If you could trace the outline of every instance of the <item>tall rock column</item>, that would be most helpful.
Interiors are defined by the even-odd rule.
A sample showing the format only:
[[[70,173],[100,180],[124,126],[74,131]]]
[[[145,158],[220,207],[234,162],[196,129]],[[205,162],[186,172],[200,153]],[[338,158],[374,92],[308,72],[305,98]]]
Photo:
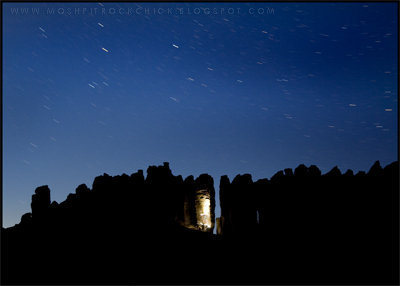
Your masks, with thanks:
[[[213,179],[210,175],[206,174],[201,174],[195,181],[195,203],[196,213],[197,229],[207,232],[213,232],[215,224],[215,194],[214,183]]]
[[[46,184],[45,186],[41,186],[37,188],[36,187],[35,193],[32,197],[31,207],[32,211],[32,216],[33,220],[38,221],[42,221],[40,220],[44,219],[46,213],[50,205],[50,190]]]

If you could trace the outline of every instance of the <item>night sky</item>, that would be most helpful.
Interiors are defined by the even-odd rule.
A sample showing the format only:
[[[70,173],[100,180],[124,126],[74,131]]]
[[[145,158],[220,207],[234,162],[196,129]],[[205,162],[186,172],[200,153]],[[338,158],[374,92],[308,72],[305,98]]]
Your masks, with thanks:
[[[213,176],[218,191],[220,175],[227,174],[231,180],[236,174],[251,173],[254,179],[267,178],[284,168],[315,164],[325,173],[336,165],[342,170],[367,171],[377,159],[384,165],[397,160],[397,96],[398,58],[397,3],[205,3],[123,3],[60,3],[46,4],[24,3],[5,3],[3,7],[3,225],[7,227],[19,222],[21,215],[30,211],[31,196],[37,186],[49,185],[52,199],[60,202],[80,184],[85,183],[91,188],[93,179],[104,172],[111,175],[128,174],[168,161],[174,174],[186,176],[207,173]]]

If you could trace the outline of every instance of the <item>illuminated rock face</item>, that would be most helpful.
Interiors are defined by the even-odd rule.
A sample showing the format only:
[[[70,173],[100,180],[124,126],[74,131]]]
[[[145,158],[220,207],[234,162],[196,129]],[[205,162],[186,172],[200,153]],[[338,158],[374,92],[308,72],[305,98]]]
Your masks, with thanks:
[[[196,194],[195,206],[196,208],[197,228],[203,231],[208,231],[212,230],[213,227],[211,203],[210,193],[206,190],[199,190],[195,192],[197,193]]]
[[[215,193],[212,178],[208,175],[204,174],[195,180],[191,177],[185,180],[185,185],[183,205],[183,216],[180,220],[179,223],[185,227],[190,229],[199,230],[205,232],[212,232],[214,227],[214,221],[215,217],[214,213],[215,207]]]

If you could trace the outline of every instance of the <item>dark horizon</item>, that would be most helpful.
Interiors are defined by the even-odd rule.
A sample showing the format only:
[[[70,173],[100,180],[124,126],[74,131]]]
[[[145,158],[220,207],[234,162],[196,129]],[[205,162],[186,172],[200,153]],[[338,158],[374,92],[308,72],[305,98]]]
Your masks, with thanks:
[[[394,161],[386,165],[382,166],[379,160],[373,163],[367,170],[361,170],[355,171],[350,169],[342,170],[337,166],[333,166],[328,172],[323,173],[316,165],[312,164],[308,166],[301,164],[293,168],[289,167],[276,171],[272,176],[263,178],[256,179],[248,172],[243,173],[230,177],[227,175],[223,175],[219,178],[214,178],[207,173],[196,175],[183,176],[179,174],[174,173],[173,168],[169,162],[163,162],[164,166],[168,166],[174,176],[182,177],[183,181],[191,177],[197,178],[206,175],[213,179],[214,182],[212,186],[215,190],[215,218],[220,217],[221,214],[219,196],[220,198],[220,184],[225,177],[231,182],[240,177],[245,175],[250,177],[254,182],[271,181],[285,174],[292,173],[294,174],[296,170],[303,168],[313,168],[319,172],[321,176],[328,176],[332,174],[339,175],[351,174],[357,176],[363,176],[372,172],[376,168],[380,166],[384,168],[394,164],[398,165],[398,161]],[[57,201],[52,198],[51,194],[54,194],[56,191],[46,184],[40,186],[36,186],[35,189],[39,189],[45,187],[52,191],[50,195],[50,201],[58,204],[66,202],[70,194],[75,194],[80,187],[84,184],[90,191],[93,187],[97,178],[104,176],[109,176],[111,175],[104,172],[93,178],[93,183],[88,185],[83,182],[75,186],[75,188],[70,190],[68,195],[63,200]],[[118,177],[126,175],[133,176],[139,172],[144,174],[144,180],[149,179],[148,174],[152,168],[161,167],[160,163],[159,165],[150,165],[145,169],[139,169],[131,173],[124,173],[113,175],[110,177]],[[17,220],[16,224],[20,223],[22,216]],[[13,227],[16,225],[8,226],[3,226],[3,228]],[[214,234],[216,230],[214,227]]]
[[[20,225],[2,230],[1,284],[69,284],[73,285],[92,284],[147,284],[194,284],[247,284],[268,285],[272,284],[325,285],[397,285],[399,281],[399,163],[397,161],[383,167],[376,161],[368,171],[355,174],[349,170],[342,174],[337,167],[323,175],[318,167],[301,165],[294,169],[281,170],[269,180],[252,181],[250,174],[239,175],[230,180],[224,175],[219,182],[221,217],[215,217],[215,183],[211,176],[204,174],[196,178],[192,176],[185,179],[172,173],[168,161],[159,166],[149,166],[146,178],[142,170],[131,175],[111,176],[106,174],[96,177],[91,190],[83,183],[61,203],[51,202],[51,190],[46,186],[37,187],[32,197],[31,212],[23,215]],[[211,232],[217,228],[217,236]]]

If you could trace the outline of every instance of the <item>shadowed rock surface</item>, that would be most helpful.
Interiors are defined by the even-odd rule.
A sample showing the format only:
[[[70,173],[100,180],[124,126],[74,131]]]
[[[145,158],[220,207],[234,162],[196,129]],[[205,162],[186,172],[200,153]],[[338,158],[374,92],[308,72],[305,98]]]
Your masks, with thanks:
[[[383,168],[376,162],[368,172],[360,172],[355,175],[348,169],[344,174],[336,167],[322,176],[318,167],[301,165],[296,168],[277,172],[272,178],[253,181],[250,174],[238,175],[231,182],[227,176],[222,176],[219,185],[221,216],[218,220],[218,235],[213,234],[215,223],[215,194],[213,178],[205,173],[197,178],[174,176],[166,162],[161,166],[149,166],[146,178],[141,170],[129,176],[125,174],[112,177],[106,174],[95,178],[91,189],[82,184],[61,203],[51,202],[49,186],[38,187],[32,197],[32,212],[23,215],[19,224],[2,230],[2,245],[1,284],[228,284],[398,284],[399,250],[398,238],[399,169],[397,161]]]

